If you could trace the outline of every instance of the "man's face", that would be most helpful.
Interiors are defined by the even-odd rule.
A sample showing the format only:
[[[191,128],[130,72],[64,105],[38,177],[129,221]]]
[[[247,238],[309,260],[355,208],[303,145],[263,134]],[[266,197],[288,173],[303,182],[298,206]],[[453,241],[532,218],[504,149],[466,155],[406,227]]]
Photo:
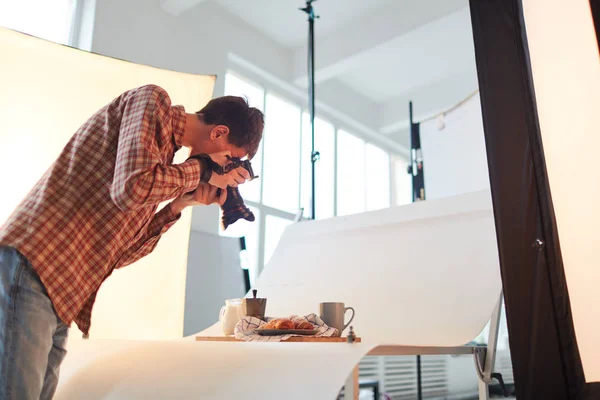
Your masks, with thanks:
[[[227,150],[231,151],[231,154],[232,158],[237,158],[242,159],[247,156],[247,151],[244,149],[229,144],[229,149]]]
[[[215,149],[209,152],[211,153],[215,153],[227,151],[231,153],[231,158],[238,158],[242,159],[247,156],[247,151],[244,149],[233,145],[227,141],[227,138],[223,138],[223,140],[213,141]]]

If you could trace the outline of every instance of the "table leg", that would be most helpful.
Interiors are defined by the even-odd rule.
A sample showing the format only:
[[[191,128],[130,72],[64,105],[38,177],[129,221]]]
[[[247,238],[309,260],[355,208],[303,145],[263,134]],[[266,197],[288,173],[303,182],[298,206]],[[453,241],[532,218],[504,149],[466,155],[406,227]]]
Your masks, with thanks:
[[[347,379],[344,390],[344,400],[358,400],[359,394],[359,366],[357,365]]]
[[[479,400],[489,400],[489,385],[481,380],[480,379],[478,384],[479,392]]]

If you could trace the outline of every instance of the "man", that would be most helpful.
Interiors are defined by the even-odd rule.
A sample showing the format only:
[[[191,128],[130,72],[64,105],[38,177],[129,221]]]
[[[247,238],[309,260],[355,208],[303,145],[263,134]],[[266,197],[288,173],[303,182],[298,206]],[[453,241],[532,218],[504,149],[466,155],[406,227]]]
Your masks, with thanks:
[[[130,264],[150,253],[162,235],[179,219],[184,208],[195,205],[223,204],[226,198],[226,187],[242,184],[250,176],[244,168],[238,168],[225,175],[214,174],[207,166],[213,161],[225,166],[229,156],[241,158],[255,154],[261,140],[264,122],[263,114],[240,98],[228,96],[212,100],[196,114],[186,114],[182,106],[173,106],[167,93],[160,87],[148,85],[125,92],[97,112],[79,128],[57,159],[0,229],[0,399],[51,399],[57,386],[60,365],[64,357],[69,326],[74,320],[86,337],[89,333],[92,308],[98,289],[113,270]],[[182,147],[188,147],[192,156],[180,164],[173,164],[174,153]],[[172,199],[170,203],[157,212],[158,204]]]

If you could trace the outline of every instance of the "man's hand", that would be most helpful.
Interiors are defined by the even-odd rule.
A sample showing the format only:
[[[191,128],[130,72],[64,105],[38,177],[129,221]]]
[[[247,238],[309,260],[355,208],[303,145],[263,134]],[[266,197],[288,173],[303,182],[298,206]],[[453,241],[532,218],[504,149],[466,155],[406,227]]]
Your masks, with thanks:
[[[203,183],[200,183],[196,190],[194,192],[188,193],[172,201],[170,204],[171,209],[175,215],[179,214],[184,209],[189,206],[204,205],[217,204],[222,206],[226,199],[227,195],[227,191],[222,188],[220,196],[217,196],[218,187]]]
[[[250,175],[248,171],[242,167],[239,167],[226,174],[222,175],[213,172],[209,180],[209,184],[218,188],[225,189],[229,186],[236,187],[240,184],[242,184],[248,179],[250,179]],[[210,154],[211,159],[222,166],[228,165],[232,162],[226,156],[231,156],[231,152],[227,151]]]

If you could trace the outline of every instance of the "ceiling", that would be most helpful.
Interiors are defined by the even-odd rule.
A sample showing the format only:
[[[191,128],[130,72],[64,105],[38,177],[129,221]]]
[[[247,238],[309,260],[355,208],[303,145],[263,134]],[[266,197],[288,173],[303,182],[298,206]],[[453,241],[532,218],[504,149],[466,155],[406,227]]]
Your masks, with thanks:
[[[468,10],[463,9],[390,40],[381,45],[364,50],[355,64],[337,77],[351,87],[376,102],[384,102],[397,97],[399,93],[404,93],[416,91],[431,82],[439,82],[468,70],[475,71],[474,53],[471,45],[471,29]],[[380,79],[385,76],[391,79]]]
[[[408,144],[408,101],[413,100],[417,119],[436,114],[456,104],[478,88],[468,0],[319,0],[312,3],[316,14],[321,17],[315,21],[316,50],[315,63],[317,89],[344,86],[352,93],[362,97],[366,104],[375,104],[379,112],[374,128],[380,133],[404,145]],[[204,0],[220,6],[293,54],[292,81],[298,86],[307,87],[307,28],[306,15],[297,9],[305,5],[302,0]],[[171,7],[171,12],[195,6],[203,0],[161,0],[163,7]]]
[[[223,6],[230,12],[238,16],[265,34],[286,47],[296,47],[306,44],[308,25],[306,14],[298,9],[305,6],[305,0],[214,0]],[[360,20],[362,16],[388,4],[395,3],[391,0],[319,0],[312,3],[316,15],[320,17],[315,21],[315,36],[317,40],[321,39],[354,21]]]

